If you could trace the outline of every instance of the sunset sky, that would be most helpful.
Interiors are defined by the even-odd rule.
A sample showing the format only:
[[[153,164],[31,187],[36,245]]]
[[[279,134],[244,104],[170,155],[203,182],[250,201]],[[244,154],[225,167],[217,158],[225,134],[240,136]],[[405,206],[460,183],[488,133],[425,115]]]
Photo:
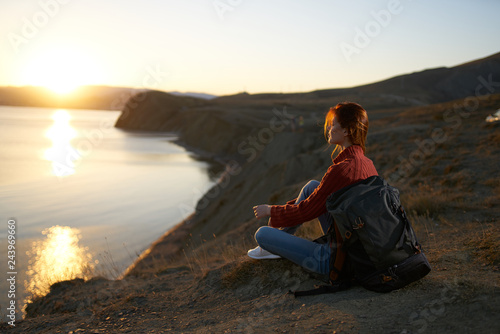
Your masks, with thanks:
[[[121,0],[30,0],[16,1],[1,0],[0,86],[44,86],[63,92],[80,85],[103,85],[197,92],[224,95],[246,91],[250,93],[311,91],[317,89],[347,87],[376,81],[396,75],[443,66],[452,66],[500,52],[500,1],[496,0],[419,0],[359,0],[355,1],[321,0],[309,1],[287,0],[147,0],[143,1]]]

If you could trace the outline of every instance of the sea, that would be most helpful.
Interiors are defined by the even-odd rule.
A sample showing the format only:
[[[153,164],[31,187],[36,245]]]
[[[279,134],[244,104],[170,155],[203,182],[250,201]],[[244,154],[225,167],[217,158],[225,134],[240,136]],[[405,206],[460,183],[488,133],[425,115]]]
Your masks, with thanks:
[[[50,285],[58,281],[80,277],[103,276],[112,279],[118,278],[151,244],[188,215],[202,194],[215,184],[216,177],[210,173],[210,165],[175,143],[176,135],[169,133],[125,131],[114,127],[120,111],[0,106],[0,248],[2,279],[0,283],[0,302],[2,321],[7,321],[10,307],[14,303],[19,317],[26,302],[49,291]]]

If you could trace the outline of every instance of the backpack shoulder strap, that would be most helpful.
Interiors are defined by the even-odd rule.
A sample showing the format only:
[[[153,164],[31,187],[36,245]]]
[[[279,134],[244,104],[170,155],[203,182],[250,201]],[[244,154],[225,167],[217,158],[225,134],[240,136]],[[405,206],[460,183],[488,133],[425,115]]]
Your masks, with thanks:
[[[291,291],[291,290],[287,293],[295,295],[294,296],[294,297],[298,297],[316,295],[330,293],[335,293],[341,291],[346,290],[351,287],[351,283],[349,282],[338,282],[332,285],[325,285],[315,286],[315,288],[310,290],[296,291]]]
[[[343,246],[343,239],[341,234],[335,222],[333,222],[329,230],[329,244],[331,253],[335,252],[335,256],[331,255],[330,260],[330,269],[329,278],[330,282],[334,282],[340,279],[344,265],[345,260],[347,254]]]

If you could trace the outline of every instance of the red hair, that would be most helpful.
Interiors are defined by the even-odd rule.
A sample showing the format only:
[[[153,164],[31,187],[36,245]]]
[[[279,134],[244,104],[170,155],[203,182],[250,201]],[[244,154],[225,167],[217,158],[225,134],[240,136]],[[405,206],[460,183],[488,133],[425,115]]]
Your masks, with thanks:
[[[342,102],[333,107],[331,107],[326,116],[324,126],[324,134],[326,139],[328,140],[328,132],[334,118],[335,118],[342,128],[346,129],[350,140],[352,144],[361,146],[364,152],[366,151],[365,144],[369,125],[367,113],[363,107],[356,103],[350,102]],[[337,149],[337,146],[334,151],[334,153]]]

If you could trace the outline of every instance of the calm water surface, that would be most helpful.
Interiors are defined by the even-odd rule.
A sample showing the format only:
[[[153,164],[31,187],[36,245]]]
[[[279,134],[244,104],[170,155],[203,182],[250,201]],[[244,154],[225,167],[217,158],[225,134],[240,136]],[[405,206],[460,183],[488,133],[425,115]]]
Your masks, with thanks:
[[[2,106],[0,110],[0,223],[0,248],[2,271],[7,275],[8,220],[14,218],[16,228],[15,243],[16,299],[19,307],[28,293],[43,293],[52,282],[74,276],[85,276],[97,273],[115,277],[134,261],[137,256],[164,233],[188,214],[186,208],[193,207],[199,196],[213,185],[208,172],[208,165],[193,158],[182,148],[170,142],[174,137],[168,134],[126,132],[112,127],[121,112],[106,111],[12,107]],[[0,285],[0,314],[4,319],[8,290],[5,279]]]

